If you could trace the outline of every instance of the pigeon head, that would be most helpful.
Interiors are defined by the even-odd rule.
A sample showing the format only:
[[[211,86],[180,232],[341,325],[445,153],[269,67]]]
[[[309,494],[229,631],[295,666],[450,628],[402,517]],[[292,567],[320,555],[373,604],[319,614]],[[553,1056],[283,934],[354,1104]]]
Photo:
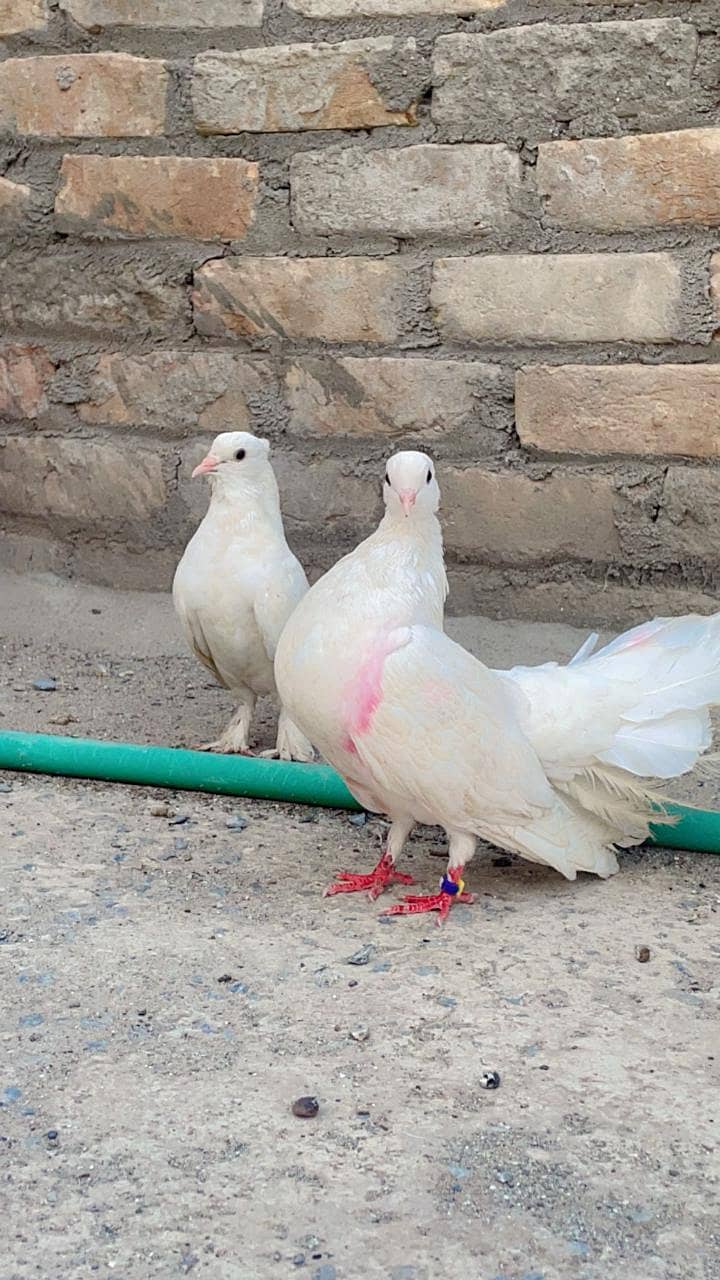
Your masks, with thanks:
[[[435,513],[439,507],[440,493],[435,474],[435,467],[430,457],[424,453],[412,451],[402,451],[393,455],[387,462],[383,488],[383,497],[388,513],[407,518],[413,513],[422,514]]]
[[[265,477],[269,469],[269,442],[246,432],[223,432],[215,438],[207,455],[193,470],[192,477],[207,475],[220,482],[223,488],[247,488]]]

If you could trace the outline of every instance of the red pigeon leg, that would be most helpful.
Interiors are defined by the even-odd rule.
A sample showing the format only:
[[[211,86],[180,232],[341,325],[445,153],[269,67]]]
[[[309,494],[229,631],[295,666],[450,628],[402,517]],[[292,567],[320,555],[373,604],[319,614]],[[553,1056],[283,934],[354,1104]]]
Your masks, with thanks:
[[[357,892],[366,890],[372,902],[387,888],[394,884],[410,885],[414,883],[412,876],[395,870],[395,862],[401,851],[414,824],[412,818],[401,817],[392,820],[385,849],[382,856],[374,869],[370,873],[360,874],[343,871],[338,873],[338,879],[324,890],[324,896],[333,896],[337,894]]]
[[[462,876],[463,866],[449,867],[447,874],[441,879],[438,893],[429,895],[406,895],[401,903],[397,903],[383,912],[384,915],[401,916],[425,913],[434,911],[438,911],[437,925],[443,924],[455,902],[474,903],[475,895],[465,892]]]
[[[396,871],[390,854],[385,852],[373,870],[365,874],[357,874],[344,871],[338,873],[338,879],[323,890],[326,897],[342,893],[349,893],[367,890],[370,898],[373,902],[388,886],[397,883],[408,885],[414,883],[413,879],[410,875]]]

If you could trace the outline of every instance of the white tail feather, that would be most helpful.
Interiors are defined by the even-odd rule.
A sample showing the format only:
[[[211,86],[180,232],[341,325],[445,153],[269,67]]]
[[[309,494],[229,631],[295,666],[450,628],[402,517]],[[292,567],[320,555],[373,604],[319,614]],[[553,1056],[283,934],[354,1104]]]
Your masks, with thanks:
[[[621,723],[608,749],[598,754],[598,760],[639,776],[665,778],[680,776],[694,768],[702,753],[711,746],[712,738],[708,709],[720,702],[720,613],[707,618],[692,615],[674,620],[658,619],[624,634],[586,661],[588,670],[594,670],[613,685],[627,683],[633,689],[632,698],[621,714]]]
[[[603,766],[583,771],[557,787],[585,812],[592,813],[608,827],[607,838],[616,844],[628,847],[641,842],[649,836],[650,822],[659,821],[671,825],[678,820],[664,810],[671,799],[661,792],[659,785],[645,780],[641,782],[619,770]]]

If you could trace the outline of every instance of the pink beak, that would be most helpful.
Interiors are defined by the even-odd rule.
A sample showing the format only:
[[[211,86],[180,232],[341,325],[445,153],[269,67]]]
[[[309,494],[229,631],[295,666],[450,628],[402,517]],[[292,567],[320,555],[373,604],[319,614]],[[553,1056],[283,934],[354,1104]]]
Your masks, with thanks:
[[[194,468],[191,479],[201,475],[211,474],[215,472],[219,464],[219,459],[210,453]]]
[[[406,517],[409,515],[410,509],[414,506],[418,492],[408,489],[400,492],[398,496]]]

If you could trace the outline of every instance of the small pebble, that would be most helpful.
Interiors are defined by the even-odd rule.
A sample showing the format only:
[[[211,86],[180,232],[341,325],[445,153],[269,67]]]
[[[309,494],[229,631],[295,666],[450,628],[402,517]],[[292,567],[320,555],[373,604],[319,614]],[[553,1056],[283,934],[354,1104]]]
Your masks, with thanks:
[[[233,975],[226,973],[218,977],[217,981],[222,984],[230,984],[233,980]]]
[[[351,815],[348,820],[351,825],[358,827],[362,827],[366,825],[367,819],[366,813],[363,812]]]
[[[484,1071],[480,1078],[480,1086],[487,1090],[495,1090],[500,1087],[501,1079],[498,1071]]]
[[[247,827],[248,823],[246,819],[239,815],[234,815],[227,820],[225,824],[226,828],[231,830],[242,831]]]
[[[359,966],[366,965],[369,961],[374,951],[373,944],[366,944],[346,959],[346,963],[352,965]]]
[[[176,826],[186,824],[190,819],[188,814],[177,814],[169,818],[169,825]]]
[[[96,615],[100,615],[102,612],[102,610],[98,608],[93,607],[90,611],[91,611],[91,614]]]
[[[319,1108],[319,1104],[317,1098],[313,1096],[302,1096],[294,1101],[292,1105],[292,1113],[299,1118],[313,1118],[318,1114]]]
[[[57,684],[54,678],[38,678],[31,683],[34,690],[46,692],[56,691]]]
[[[151,816],[168,818],[172,816],[172,811],[165,802],[155,802],[150,805],[149,812]]]
[[[352,1040],[359,1042],[363,1042],[368,1040],[370,1035],[370,1030],[365,1024],[359,1024],[349,1030],[349,1035]]]
[[[12,784],[7,782],[0,782],[0,793],[5,794],[9,794],[13,789]]]
[[[635,957],[638,962],[643,963],[647,963],[650,959],[650,948],[646,945],[638,945],[635,949]]]
[[[311,811],[303,815],[298,818],[299,823],[307,824],[316,823],[318,822],[318,815]]]
[[[305,1265],[305,1254],[299,1253],[293,1256],[292,1261],[293,1265],[297,1267]]]
[[[47,1140],[51,1142],[57,1142],[59,1136],[57,1130],[52,1129],[47,1131]]]

